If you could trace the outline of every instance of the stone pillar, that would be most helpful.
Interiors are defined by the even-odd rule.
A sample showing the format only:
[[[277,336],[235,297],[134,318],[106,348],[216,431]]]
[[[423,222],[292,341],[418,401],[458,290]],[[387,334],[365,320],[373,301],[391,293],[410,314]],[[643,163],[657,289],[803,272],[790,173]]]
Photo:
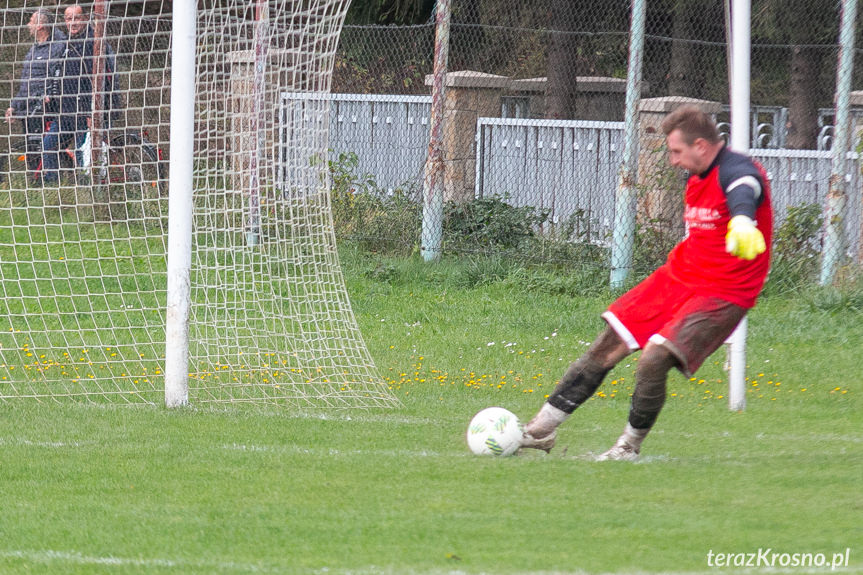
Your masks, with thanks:
[[[460,71],[445,74],[445,87],[443,148],[445,167],[444,201],[464,202],[473,199],[475,195],[476,146],[475,138],[477,117],[500,117],[502,93],[509,87],[511,80],[507,77],[470,71]],[[432,76],[428,75],[425,80],[426,85],[432,85]]]
[[[675,240],[682,238],[684,233],[683,212],[684,191],[687,173],[670,165],[661,125],[665,118],[675,109],[685,104],[697,106],[705,112],[711,114],[718,114],[722,108],[722,103],[677,96],[642,99],[639,104],[639,139],[638,184],[642,191],[639,198],[638,219],[641,224],[649,226],[653,229],[670,233]]]
[[[305,77],[297,74],[289,74],[284,71],[296,69],[296,53],[289,50],[268,48],[265,65],[265,75],[263,81],[263,93],[257,96],[263,100],[259,116],[255,119],[255,82],[256,58],[254,49],[229,52],[227,60],[230,66],[230,77],[226,87],[229,91],[226,100],[229,104],[225,114],[228,133],[228,150],[218,152],[230,154],[225,164],[228,180],[232,190],[247,193],[251,191],[253,158],[259,138],[265,149],[257,160],[259,173],[267,180],[271,180],[274,160],[273,151],[279,139],[278,128],[278,116],[281,103],[279,96],[282,91],[308,91]],[[206,127],[217,132],[223,128],[215,124]],[[208,142],[206,147],[219,146],[214,142]]]
[[[229,88],[231,108],[228,115],[230,135],[229,144],[230,164],[226,165],[231,189],[248,194],[251,184],[250,161],[255,149],[257,134],[253,131],[255,62],[255,55],[253,50],[230,52],[228,60],[231,66],[230,84]]]

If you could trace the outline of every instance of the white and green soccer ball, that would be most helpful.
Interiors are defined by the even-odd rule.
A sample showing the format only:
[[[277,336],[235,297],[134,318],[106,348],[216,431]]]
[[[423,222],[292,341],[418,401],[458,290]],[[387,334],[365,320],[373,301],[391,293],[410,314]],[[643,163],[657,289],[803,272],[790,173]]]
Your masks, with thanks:
[[[482,410],[475,415],[468,426],[467,435],[467,442],[470,449],[474,454],[498,456],[502,457],[512,455],[519,449],[523,431],[521,423],[513,413],[502,407],[490,407]]]

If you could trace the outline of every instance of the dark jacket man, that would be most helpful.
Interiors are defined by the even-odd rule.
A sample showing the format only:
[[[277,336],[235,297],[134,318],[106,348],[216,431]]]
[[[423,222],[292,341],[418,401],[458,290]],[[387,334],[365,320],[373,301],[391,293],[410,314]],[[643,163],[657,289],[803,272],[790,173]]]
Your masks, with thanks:
[[[37,11],[32,17],[28,25],[35,40],[23,61],[19,88],[7,111],[7,119],[12,116],[20,118],[40,114],[44,111],[44,98],[48,94],[51,83],[51,74],[56,71],[56,67],[60,61],[64,47],[65,34],[59,29],[54,30],[48,25],[41,22],[42,15],[41,11]]]

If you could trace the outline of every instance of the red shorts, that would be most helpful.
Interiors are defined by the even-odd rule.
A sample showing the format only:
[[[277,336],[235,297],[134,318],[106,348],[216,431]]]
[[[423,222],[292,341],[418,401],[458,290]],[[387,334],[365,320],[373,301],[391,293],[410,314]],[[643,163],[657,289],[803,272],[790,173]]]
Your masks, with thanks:
[[[678,359],[680,370],[690,378],[706,359],[719,348],[746,314],[747,309],[716,297],[700,295],[696,290],[674,279],[663,265],[646,279],[613,302],[602,316],[632,350],[643,348],[649,341],[663,346]]]

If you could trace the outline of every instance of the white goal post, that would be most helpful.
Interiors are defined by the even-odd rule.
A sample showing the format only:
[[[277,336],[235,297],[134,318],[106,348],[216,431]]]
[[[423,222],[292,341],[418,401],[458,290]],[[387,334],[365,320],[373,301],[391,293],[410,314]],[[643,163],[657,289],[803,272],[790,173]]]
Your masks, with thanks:
[[[350,305],[336,247],[330,210],[326,95],[330,89],[335,50],[349,0],[209,0],[171,3],[162,1],[84,0],[70,13],[70,2],[0,0],[0,92],[15,109],[0,139],[0,398],[179,405],[213,402],[271,403],[297,407],[391,407],[398,403],[369,354]],[[287,118],[279,118],[279,96],[287,92],[318,94]],[[94,152],[92,167],[80,160],[76,147],[89,130]],[[31,58],[37,44],[49,55],[41,73]],[[53,124],[61,142],[57,149],[41,145]],[[33,36],[35,13],[40,36]]]
[[[194,174],[194,148],[196,77],[195,72],[197,5],[192,2],[174,2],[172,9],[172,67],[170,164],[167,267],[165,374],[164,386],[166,407],[185,406],[189,400],[189,321],[191,306],[191,269]]]
[[[731,16],[728,21],[731,27],[730,35],[729,68],[731,115],[731,124],[730,147],[736,151],[748,154],[750,138],[750,93],[751,11],[750,0],[726,0],[726,9],[730,8]],[[746,345],[748,326],[748,321],[745,316],[727,341],[728,347],[727,351],[729,374],[729,409],[737,411],[745,410],[746,402]]]

